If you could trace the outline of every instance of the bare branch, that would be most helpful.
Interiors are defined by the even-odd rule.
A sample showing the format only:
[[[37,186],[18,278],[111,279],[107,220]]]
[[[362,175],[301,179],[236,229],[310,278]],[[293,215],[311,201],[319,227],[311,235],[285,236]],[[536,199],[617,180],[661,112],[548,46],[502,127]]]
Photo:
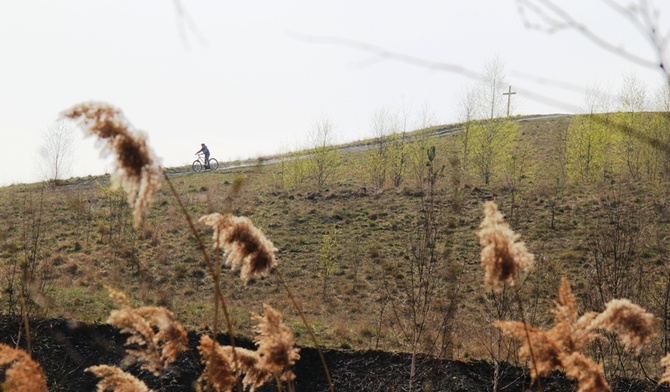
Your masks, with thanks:
[[[477,73],[459,65],[432,61],[409,55],[385,49],[362,41],[338,37],[309,35],[296,32],[289,32],[290,35],[297,39],[310,43],[326,44],[343,46],[360,50],[372,54],[380,60],[385,59],[394,60],[426,68],[452,72],[463,75],[473,80],[480,81],[480,75]]]
[[[308,43],[336,45],[347,47],[374,54],[372,58],[358,64],[360,65],[366,65],[383,60],[393,60],[424,68],[449,72],[462,75],[474,81],[481,82],[482,78],[481,74],[459,65],[448,63],[433,61],[393,51],[361,41],[338,37],[322,36],[316,36],[295,32],[289,32],[290,35],[297,39]],[[577,111],[577,107],[568,103],[525,89],[524,94],[530,98],[543,103],[563,108],[570,111]],[[522,78],[530,79],[537,82],[537,78],[521,73],[516,73],[516,75]],[[565,82],[554,81],[554,83],[568,86]],[[584,89],[574,88],[580,92]]]
[[[517,0],[518,8],[526,26],[533,29],[544,31],[548,33],[553,33],[559,30],[571,29],[576,31],[600,47],[636,64],[652,68],[661,67],[666,73],[663,58],[665,51],[665,40],[657,34],[658,28],[651,18],[646,0],[640,0],[640,7],[624,7],[611,0],[603,0],[605,4],[628,19],[634,27],[641,31],[642,35],[649,39],[651,45],[659,57],[658,63],[634,54],[611,42],[594,32],[586,25],[580,22],[572,15],[550,0]],[[523,10],[528,10],[542,20],[543,24],[532,24]],[[641,17],[641,21],[637,16]]]
[[[174,5],[177,13],[177,18],[178,26],[180,37],[186,49],[190,48],[187,36],[187,29],[191,30],[194,35],[201,45],[206,45],[206,41],[202,33],[200,32],[195,23],[181,3],[180,0],[173,0]]]

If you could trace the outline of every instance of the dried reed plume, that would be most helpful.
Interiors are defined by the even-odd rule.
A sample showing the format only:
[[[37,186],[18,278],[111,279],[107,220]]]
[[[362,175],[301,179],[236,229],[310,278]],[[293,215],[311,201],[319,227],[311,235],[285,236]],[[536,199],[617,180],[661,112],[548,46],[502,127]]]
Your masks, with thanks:
[[[143,213],[151,204],[161,184],[162,170],[158,161],[147,144],[145,134],[134,129],[119,109],[105,103],[92,102],[77,105],[72,108],[61,113],[62,117],[78,120],[81,125],[90,133],[106,143],[104,152],[113,152],[116,158],[116,169],[113,176],[114,183],[122,185],[127,194],[128,202],[133,208],[133,218],[135,226],[139,225]]]
[[[532,269],[534,265],[534,256],[527,251],[524,242],[516,242],[520,236],[510,229],[509,225],[505,222],[502,214],[498,211],[497,206],[494,202],[486,202],[484,206],[485,217],[480,226],[480,231],[476,234],[480,237],[481,253],[481,264],[485,271],[484,283],[495,291],[499,290],[506,284],[514,285],[518,281],[521,269]]]
[[[563,367],[567,376],[575,379],[578,383],[578,392],[603,392],[611,390],[604,376],[602,367],[594,362],[593,360],[578,352],[567,355],[563,358]]]
[[[276,249],[271,241],[267,239],[261,231],[255,227],[247,217],[237,217],[229,214],[223,215],[216,213],[203,216],[198,220],[213,228],[214,247],[222,249],[227,253],[225,264],[230,266],[234,270],[241,266],[241,278],[245,284],[251,279],[266,275],[277,263],[275,257]]]
[[[29,354],[19,349],[15,349],[9,346],[0,343],[0,366],[4,371],[4,380],[0,386],[2,391],[42,392],[47,392],[46,376],[41,367],[38,363],[32,360]]]
[[[295,376],[288,368],[294,364],[299,358],[299,349],[293,347],[294,343],[294,337],[292,332],[282,321],[282,317],[280,313],[267,304],[263,304],[264,316],[254,315],[254,319],[259,323],[255,330],[257,336],[255,341],[258,346],[258,353],[260,357],[259,367],[266,370],[272,374],[278,376],[281,380],[288,381],[294,380]]]
[[[93,373],[96,377],[100,378],[96,390],[99,392],[111,391],[120,392],[154,392],[150,389],[142,381],[115,366],[103,365],[87,367],[85,371]]]
[[[199,348],[205,368],[200,379],[202,384],[208,383],[217,391],[231,391],[238,374],[244,374],[242,381],[244,388],[253,391],[274,378],[280,381],[291,381],[295,379],[295,375],[289,368],[300,358],[298,349],[293,347],[294,343],[294,336],[290,329],[283,324],[281,314],[269,305],[263,304],[264,316],[253,315],[258,324],[254,331],[258,334],[255,340],[258,347],[256,351],[240,348],[235,348],[235,361],[233,361],[233,348],[229,346],[221,346],[206,335],[202,336]]]
[[[201,355],[201,360],[205,367],[199,379],[199,385],[210,385],[217,391],[230,392],[235,384],[236,378],[231,361],[230,356],[223,350],[219,344],[206,335],[202,335],[198,348]]]
[[[659,381],[659,385],[660,384],[665,382],[670,383],[670,353],[669,353],[663,357],[660,362],[661,366],[665,367],[664,368],[664,372]]]
[[[209,382],[215,391],[231,391],[233,387],[238,375],[244,374],[242,381],[243,387],[253,392],[271,379],[272,375],[269,371],[259,366],[260,359],[259,355],[256,351],[235,347],[235,354],[236,362],[232,363],[233,349],[231,346],[221,346],[216,342],[212,340],[209,336],[203,335],[199,348],[205,368],[200,379],[201,385]]]
[[[602,313],[589,312],[579,317],[576,307],[576,299],[570,288],[569,282],[563,277],[559,291],[559,300],[554,311],[554,326],[546,331],[515,321],[498,321],[494,324],[506,335],[524,341],[518,353],[524,359],[530,359],[531,346],[534,354],[535,366],[531,370],[531,376],[534,381],[539,377],[546,375],[553,369],[565,369],[566,375],[578,381],[578,391],[608,391],[609,387],[602,372],[602,368],[591,359],[583,355],[580,351],[588,343],[601,336],[596,330],[603,329],[617,333],[627,347],[639,350],[653,335],[653,331],[656,321],[653,315],[626,300],[614,300],[609,302]]]
[[[240,372],[245,374],[242,380],[245,389],[248,389],[253,392],[271,379],[272,374],[259,365],[260,359],[258,352],[241,348],[235,348],[235,352],[237,360],[237,366]],[[232,355],[232,347],[224,345],[223,350],[229,354],[227,355]]]
[[[609,301],[606,305],[606,309],[593,321],[593,327],[604,329],[611,332],[615,332],[627,348],[639,351],[642,345],[654,336],[654,331],[657,321],[656,317],[652,314],[647,312],[641,307],[632,303],[627,299],[617,299]]]
[[[126,346],[137,347],[126,350],[143,363],[142,367],[157,376],[172,362],[176,360],[179,353],[187,349],[188,338],[185,329],[176,321],[173,313],[164,307],[142,307],[135,309],[131,307],[128,299],[121,293],[110,289],[110,297],[123,308],[111,311],[108,323],[120,328],[121,332],[132,335],[126,341]]]

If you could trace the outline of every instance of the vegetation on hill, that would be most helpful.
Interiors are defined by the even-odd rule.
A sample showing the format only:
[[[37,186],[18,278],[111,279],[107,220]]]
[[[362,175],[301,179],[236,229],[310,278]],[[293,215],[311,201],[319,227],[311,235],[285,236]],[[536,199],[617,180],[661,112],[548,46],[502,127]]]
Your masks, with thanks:
[[[667,113],[594,113],[581,116],[559,116],[528,120],[503,118],[463,122],[458,132],[436,135],[429,129],[408,133],[381,134],[364,148],[344,152],[326,143],[316,143],[313,149],[274,163],[194,174],[182,171],[169,177],[191,217],[223,213],[250,218],[278,250],[275,254],[287,285],[291,287],[319,342],[326,347],[387,350],[429,354],[445,358],[481,358],[495,363],[518,361],[519,342],[505,336],[493,323],[498,320],[526,320],[534,326],[549,328],[561,278],[569,279],[580,312],[602,311],[612,299],[626,298],[650,311],[661,321],[654,341],[639,352],[626,347],[612,335],[590,342],[584,350],[604,367],[605,376],[660,376],[660,359],[670,346],[670,275],[666,259],[669,215],[668,193],[670,156]],[[166,186],[159,189],[139,226],[133,223],[139,212],[128,206],[126,193],[111,187],[108,177],[63,180],[56,186],[45,184],[16,185],[0,189],[2,293],[0,311],[10,315],[63,317],[86,322],[104,322],[115,305],[108,300],[105,285],[125,293],[140,304],[168,307],[186,327],[198,330],[211,326],[214,312],[214,281],[174,197]],[[494,201],[535,258],[535,270],[523,276],[514,291],[506,285],[496,292],[484,286],[477,236],[484,201]],[[300,344],[310,344],[309,334],[276,274],[244,283],[225,266],[219,281],[235,330],[250,337],[255,324],[250,312],[260,313],[266,301],[281,313]],[[210,238],[211,228],[198,224],[200,238]],[[512,294],[524,303],[522,315]]]

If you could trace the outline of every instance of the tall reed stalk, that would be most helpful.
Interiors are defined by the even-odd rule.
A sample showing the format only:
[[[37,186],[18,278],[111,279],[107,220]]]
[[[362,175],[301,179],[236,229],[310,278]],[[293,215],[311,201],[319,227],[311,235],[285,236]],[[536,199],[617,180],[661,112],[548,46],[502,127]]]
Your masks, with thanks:
[[[325,359],[325,358],[311,327],[307,321],[305,316],[285,280],[282,274],[278,268],[275,268],[275,271],[279,279],[286,291],[293,305],[298,312],[300,316],[302,321],[306,328],[318,352],[329,386],[330,391],[334,392],[334,388]]]

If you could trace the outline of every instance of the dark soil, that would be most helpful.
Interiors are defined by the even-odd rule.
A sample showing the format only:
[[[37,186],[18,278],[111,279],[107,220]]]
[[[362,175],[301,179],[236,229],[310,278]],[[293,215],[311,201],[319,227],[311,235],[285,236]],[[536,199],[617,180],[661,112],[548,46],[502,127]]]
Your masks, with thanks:
[[[123,347],[126,336],[110,325],[84,325],[61,319],[34,320],[31,324],[33,358],[39,362],[47,374],[49,391],[94,391],[98,379],[83,370],[89,366],[100,364],[120,365],[126,356]],[[411,359],[410,355],[377,351],[359,351],[325,350],[324,353],[336,391],[406,391],[409,387],[409,374]],[[413,390],[420,391],[461,391],[466,392],[493,391],[494,370],[492,365],[484,361],[462,362],[422,357],[417,360],[417,375]],[[172,392],[183,391],[194,391],[193,386],[202,370],[199,353],[196,348],[199,337],[199,333],[189,332],[190,351],[182,354],[176,363],[166,372],[162,382],[140,368],[138,364],[130,364],[126,370],[141,379],[152,389]],[[295,391],[328,391],[328,384],[317,352],[314,348],[304,347],[300,351],[301,358],[293,369],[297,376],[295,383]],[[505,365],[500,368],[499,391],[521,391],[540,390],[535,386],[531,388],[527,369]],[[541,380],[542,391],[575,391],[577,386],[558,371]],[[20,326],[18,318],[0,317],[0,334],[3,343],[16,347]],[[615,380],[611,382],[613,391],[668,391],[653,383],[636,380]],[[236,339],[236,345],[253,349],[253,341]],[[270,385],[260,391],[277,391],[276,386]],[[20,339],[19,344],[22,349],[26,347],[25,339]],[[229,344],[223,336],[220,340],[223,344]]]

